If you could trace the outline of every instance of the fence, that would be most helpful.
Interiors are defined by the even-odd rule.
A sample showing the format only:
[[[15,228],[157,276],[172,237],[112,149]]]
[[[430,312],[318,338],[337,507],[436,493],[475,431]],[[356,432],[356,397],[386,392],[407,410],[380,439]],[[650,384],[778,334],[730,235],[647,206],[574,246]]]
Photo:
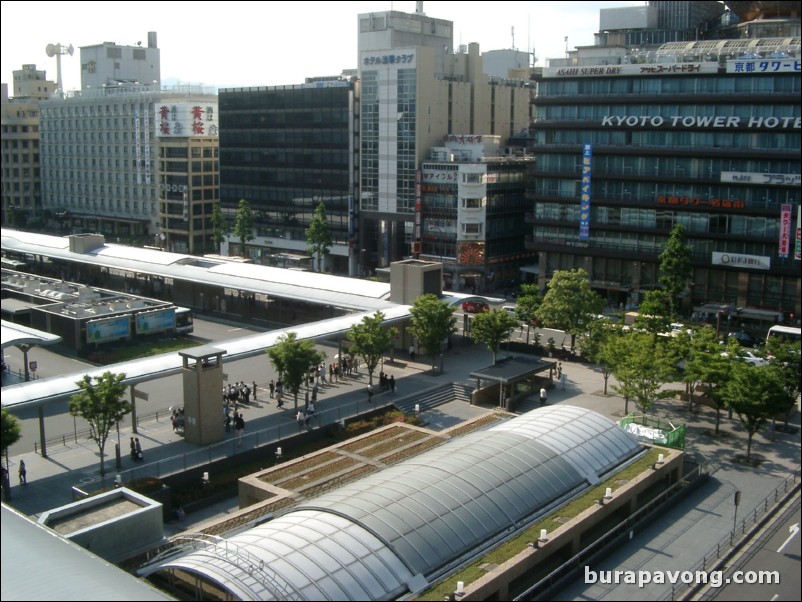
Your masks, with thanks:
[[[717,543],[694,565],[686,569],[694,572],[699,571],[710,572],[721,569],[727,560],[750,539],[747,529],[759,526],[762,522],[770,517],[770,512],[779,507],[788,497],[788,493],[798,491],[800,482],[800,470],[799,467],[749,512],[745,516],[739,523],[733,525],[733,529]],[[702,588],[702,584],[689,586],[685,585],[672,586],[659,600],[681,600],[688,599]]]
[[[681,450],[685,449],[685,425],[676,426],[668,420],[636,413],[631,413],[619,420],[619,425],[642,441]],[[626,428],[630,424],[643,427],[642,429]]]
[[[162,478],[205,466],[252,450],[281,444],[282,440],[298,434],[307,428],[324,428],[338,423],[344,425],[345,421],[358,416],[369,406],[371,410],[387,408],[394,405],[395,399],[389,397],[383,403],[379,397],[374,397],[374,402],[356,401],[327,410],[315,412],[306,425],[294,421],[249,433],[195,450],[141,465],[116,473],[120,475],[122,484],[137,479],[151,477]],[[78,485],[81,491],[90,495],[108,486],[107,482],[97,480],[90,482],[83,482]]]

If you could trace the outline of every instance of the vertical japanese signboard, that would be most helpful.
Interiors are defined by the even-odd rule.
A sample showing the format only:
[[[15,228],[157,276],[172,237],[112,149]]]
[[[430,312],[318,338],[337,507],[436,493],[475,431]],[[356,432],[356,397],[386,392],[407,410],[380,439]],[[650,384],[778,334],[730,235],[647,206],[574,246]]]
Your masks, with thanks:
[[[579,239],[584,240],[589,239],[590,216],[591,183],[592,161],[592,144],[586,143],[583,148],[580,194],[580,216]]]
[[[790,204],[783,204],[781,208],[780,238],[779,241],[779,255],[781,258],[785,258],[789,257],[791,246],[791,227],[793,206]]]

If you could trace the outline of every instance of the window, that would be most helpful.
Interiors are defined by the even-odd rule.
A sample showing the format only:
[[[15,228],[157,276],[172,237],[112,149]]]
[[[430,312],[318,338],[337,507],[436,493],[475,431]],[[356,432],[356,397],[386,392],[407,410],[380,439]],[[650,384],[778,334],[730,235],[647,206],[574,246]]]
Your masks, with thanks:
[[[461,198],[461,204],[462,208],[469,209],[477,209],[481,208],[484,204],[484,198]]]
[[[479,235],[482,234],[482,228],[483,224],[479,223],[467,223],[462,225],[462,230],[463,234]]]

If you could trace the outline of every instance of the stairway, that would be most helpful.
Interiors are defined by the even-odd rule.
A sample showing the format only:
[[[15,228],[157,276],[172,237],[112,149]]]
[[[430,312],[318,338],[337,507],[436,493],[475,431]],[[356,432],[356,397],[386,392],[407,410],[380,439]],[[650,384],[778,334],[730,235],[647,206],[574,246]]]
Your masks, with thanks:
[[[397,408],[402,411],[410,414],[415,412],[415,406],[418,405],[420,413],[452,401],[463,401],[469,404],[471,397],[472,389],[466,385],[452,382],[430,388],[405,396],[394,403]]]

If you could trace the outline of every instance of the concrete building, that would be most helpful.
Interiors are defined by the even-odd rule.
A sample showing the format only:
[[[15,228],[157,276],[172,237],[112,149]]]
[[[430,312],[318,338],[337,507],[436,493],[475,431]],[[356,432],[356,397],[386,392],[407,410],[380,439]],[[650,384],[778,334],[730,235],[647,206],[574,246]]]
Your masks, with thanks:
[[[526,196],[527,168],[534,165],[532,160],[524,156],[515,157],[508,149],[500,149],[501,136],[463,135],[449,135],[440,143],[444,146],[432,148],[430,160],[422,162],[420,216],[415,223],[421,223],[420,258],[442,261],[444,270],[444,289],[449,290],[483,291],[517,278],[519,268],[533,261],[536,256],[534,252],[526,250],[524,243],[528,226],[522,218],[529,208]]]
[[[157,32],[147,32],[147,46],[143,47],[141,41],[135,46],[124,46],[109,42],[80,48],[81,76],[81,89],[100,88],[105,86],[135,84],[153,84],[157,85],[161,82],[160,67],[160,50],[157,45]]]
[[[443,136],[474,132],[506,138],[529,125],[529,81],[491,79],[484,73],[478,44],[470,44],[465,52],[453,53],[453,24],[449,21],[428,17],[421,12],[420,2],[418,12],[409,14],[393,11],[359,14],[359,70],[361,86],[360,121],[360,266],[367,273],[410,254],[412,243],[420,239],[420,226],[415,224],[416,207],[420,203],[419,178],[420,164],[427,158],[432,147],[442,145]]]
[[[42,102],[41,126],[42,201],[53,222],[64,231],[97,231],[126,240],[166,247],[171,243],[181,249],[201,251],[200,238],[210,230],[211,205],[217,200],[216,163],[217,127],[213,120],[216,113],[216,97],[212,90],[181,87],[171,90],[161,90],[158,85],[132,84],[89,88]]]
[[[673,226],[683,224],[692,251],[694,272],[683,308],[689,313],[709,302],[736,309],[748,328],[750,319],[776,321],[778,316],[799,323],[800,289],[798,235],[800,192],[800,38],[772,38],[668,43],[649,53],[621,48],[600,60],[602,48],[578,49],[576,66],[546,68],[535,75],[539,90],[533,104],[536,118],[530,133],[530,151],[537,159],[530,193],[532,231],[526,246],[538,252],[541,287],[557,269],[583,268],[591,275],[591,284],[614,305],[639,303],[645,292],[658,287],[658,258]]]
[[[9,98],[7,83],[2,85],[2,97],[0,111],[2,134],[2,224],[7,225],[25,225],[31,220],[41,217],[41,185],[39,159],[40,132],[39,127],[39,101],[51,96],[55,90],[55,82],[47,80],[45,70],[36,70],[36,65],[28,64],[13,72],[13,98]]]
[[[306,232],[319,205],[324,205],[332,242],[330,253],[322,264],[323,271],[344,275],[357,275],[355,244],[355,201],[358,178],[358,144],[356,119],[358,102],[358,85],[354,80],[338,78],[313,78],[299,85],[222,89],[219,94],[222,126],[220,141],[221,207],[232,224],[240,199],[248,201],[254,216],[254,240],[248,241],[243,251],[236,236],[223,244],[225,252],[249,257],[256,263],[281,267],[312,268],[313,262],[307,251]]]

